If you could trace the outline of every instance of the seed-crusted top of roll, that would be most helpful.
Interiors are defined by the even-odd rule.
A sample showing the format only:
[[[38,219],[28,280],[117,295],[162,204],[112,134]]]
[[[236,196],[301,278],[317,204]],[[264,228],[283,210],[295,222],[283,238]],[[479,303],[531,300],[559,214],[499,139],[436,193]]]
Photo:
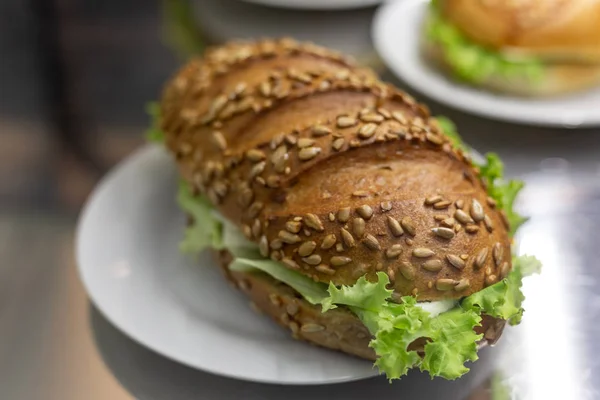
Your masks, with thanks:
[[[365,274],[374,277],[379,270],[388,274],[396,293],[418,295],[419,300],[463,297],[499,280],[511,270],[510,247],[506,220],[489,197],[468,155],[453,147],[424,107],[404,93],[377,80],[369,70],[360,69],[336,53],[313,45],[284,40],[233,44],[209,51],[204,59],[190,62],[167,85],[161,104],[162,124],[168,148],[174,153],[183,176],[198,192],[205,194],[219,210],[259,246],[261,253],[319,281],[350,285]]]

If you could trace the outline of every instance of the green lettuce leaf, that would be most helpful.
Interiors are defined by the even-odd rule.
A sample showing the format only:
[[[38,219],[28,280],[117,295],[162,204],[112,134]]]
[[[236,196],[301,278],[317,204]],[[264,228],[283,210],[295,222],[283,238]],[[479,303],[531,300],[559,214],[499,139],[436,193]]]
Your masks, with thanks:
[[[266,273],[277,280],[286,284],[294,289],[304,297],[309,302],[314,305],[321,304],[328,295],[325,284],[316,282],[304,275],[281,265],[281,263],[267,259],[252,259],[236,258],[230,266],[231,270],[246,271],[256,269]]]
[[[185,228],[184,237],[180,245],[180,250],[185,253],[198,253],[208,247],[219,250],[224,248],[222,240],[222,224],[218,219],[214,217],[213,206],[207,198],[200,196],[195,196],[190,187],[185,181],[180,181],[177,199],[180,208],[188,214],[192,219],[191,223]]]
[[[417,367],[429,372],[432,377],[438,376],[454,380],[470,370],[463,365],[468,361],[475,361],[477,357],[477,342],[481,337],[472,330],[482,319],[476,311],[463,309],[458,307],[433,317],[418,305],[415,297],[405,296],[400,304],[389,302],[392,291],[386,288],[389,283],[389,278],[385,273],[379,272],[377,282],[368,282],[365,277],[360,278],[355,285],[338,288],[331,283],[328,290],[330,297],[323,302],[324,313],[333,304],[346,306],[358,316],[374,337],[370,344],[378,356],[376,363],[381,372],[385,373],[390,380],[399,378],[404,375],[411,369]],[[416,349],[408,350],[409,345],[419,338],[428,338],[427,342],[423,348],[424,356],[420,356]]]
[[[486,163],[478,165],[481,177],[487,185],[487,191],[490,197],[496,201],[499,208],[504,211],[508,220],[510,227],[510,233],[513,237],[519,227],[529,219],[522,216],[514,210],[514,202],[519,192],[524,186],[524,182],[517,180],[511,180],[506,183],[503,179],[503,164],[498,155],[494,153],[486,153]]]
[[[151,122],[150,126],[147,130],[145,135],[147,140],[151,142],[159,143],[163,143],[165,139],[164,134],[160,127],[160,108],[158,102],[151,102],[146,105],[146,110],[147,114],[151,117]]]
[[[512,326],[520,323],[523,312],[522,303],[525,298],[521,290],[523,277],[539,272],[541,268],[541,264],[534,256],[522,256],[518,257],[513,257],[513,269],[505,279],[493,285],[467,297],[461,303],[462,308],[481,312],[499,318],[506,319]]]
[[[426,24],[426,33],[429,40],[441,46],[446,63],[450,66],[456,77],[467,82],[478,84],[495,75],[506,77],[521,76],[538,82],[543,76],[544,69],[543,63],[533,57],[514,59],[492,49],[477,44],[467,37],[456,27],[444,19],[439,2],[432,0],[429,17]]]
[[[455,148],[458,148],[466,152],[471,151],[468,147],[464,142],[458,132],[455,125],[449,118],[442,116],[437,116],[435,119],[440,127],[442,131],[448,138],[451,142]]]

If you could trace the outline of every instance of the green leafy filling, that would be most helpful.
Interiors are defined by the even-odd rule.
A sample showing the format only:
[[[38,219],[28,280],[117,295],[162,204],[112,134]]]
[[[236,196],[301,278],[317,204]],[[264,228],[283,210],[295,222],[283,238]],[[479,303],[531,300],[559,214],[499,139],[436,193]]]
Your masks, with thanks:
[[[483,337],[472,329],[480,324],[482,313],[505,319],[514,324],[519,322],[523,311],[521,305],[524,297],[520,290],[523,277],[539,270],[539,262],[532,257],[514,257],[513,269],[506,279],[467,297],[457,306],[450,310],[434,316],[419,306],[415,298],[410,296],[402,297],[401,303],[391,302],[392,290],[388,289],[389,279],[385,273],[378,272],[376,282],[371,282],[362,276],[354,285],[337,287],[331,283],[327,286],[284,266],[280,263],[260,256],[256,244],[248,241],[235,226],[228,222],[214,210],[210,202],[200,196],[194,196],[186,183],[181,183],[178,198],[181,208],[199,223],[193,223],[187,229],[182,245],[182,250],[196,253],[208,247],[219,249],[227,249],[235,256],[230,269],[241,271],[261,271],[293,288],[312,304],[321,306],[324,312],[343,305],[358,316],[374,337],[370,344],[378,356],[376,365],[390,380],[399,378],[415,367],[428,372],[433,377],[438,376],[448,379],[456,379],[469,371],[466,362],[477,360],[477,341]],[[421,356],[416,349],[409,349],[410,344],[421,338],[426,338]]]
[[[431,1],[429,18],[426,23],[426,32],[428,39],[441,47],[444,59],[458,78],[470,83],[478,84],[495,75],[507,77],[521,76],[534,81],[538,81],[542,78],[544,70],[543,65],[540,61],[532,57],[516,59],[511,59],[501,53],[477,44],[463,34],[456,26],[445,20],[442,14],[440,5],[438,1]]]
[[[146,105],[146,113],[150,116],[151,120],[150,128],[146,132],[145,136],[148,141],[156,143],[163,143],[165,139],[164,134],[160,127],[160,105],[156,102],[151,102]]]

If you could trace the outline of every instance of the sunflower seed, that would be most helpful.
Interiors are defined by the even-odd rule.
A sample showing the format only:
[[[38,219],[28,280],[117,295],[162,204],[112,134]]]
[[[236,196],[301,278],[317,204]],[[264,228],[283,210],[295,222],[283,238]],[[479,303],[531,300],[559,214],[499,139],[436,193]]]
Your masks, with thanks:
[[[367,220],[371,218],[373,214],[373,211],[371,207],[367,205],[362,205],[357,208],[356,211],[360,216]]]
[[[422,266],[425,270],[432,272],[439,272],[442,268],[442,264],[441,260],[437,259],[432,259],[434,260],[429,260],[423,263]]]
[[[408,280],[411,281],[415,279],[415,270],[413,266],[410,263],[406,262],[402,262],[399,266],[399,270],[403,277]]]
[[[270,248],[274,250],[278,250],[282,248],[283,244],[283,243],[280,239],[276,238],[270,242]]]
[[[351,262],[352,260],[351,258],[342,256],[332,256],[330,260],[331,265],[335,266],[336,267],[345,265]]]
[[[275,175],[270,175],[272,176],[268,176],[266,180],[266,186],[270,188],[278,188],[281,183],[281,179],[279,176]]]
[[[343,223],[347,222],[349,220],[351,213],[351,211],[349,207],[347,207],[340,209],[337,213],[337,220]]]
[[[315,157],[321,152],[321,148],[317,147],[306,147],[308,148],[303,148],[299,151],[298,155],[300,160],[305,161],[311,160]]]
[[[332,148],[337,151],[339,151],[343,146],[345,142],[346,141],[342,138],[336,138],[332,143]]]
[[[389,228],[393,236],[399,237],[399,236],[403,235],[404,232],[400,223],[394,218],[388,215],[387,220],[388,228]]]
[[[320,264],[322,259],[321,260],[321,256],[317,254],[312,254],[312,255],[302,258],[302,261],[310,265],[315,266]]]
[[[309,227],[317,231],[322,232],[324,229],[322,222],[319,217],[314,214],[308,214],[305,215],[303,219],[305,224]]]
[[[392,117],[397,121],[403,125],[407,123],[407,120],[402,112],[398,111],[393,111],[392,113]]]
[[[479,202],[475,199],[473,199],[471,203],[471,205],[470,214],[474,221],[477,222],[481,222],[484,218],[484,212],[483,208]]]
[[[355,218],[352,223],[352,228],[353,232],[359,239],[363,237],[365,232],[365,220],[362,218]]]
[[[372,235],[371,234],[367,234],[364,239],[363,242],[366,247],[372,250],[381,250],[381,247],[378,240]]]
[[[381,107],[377,109],[377,112],[383,116],[383,117],[388,119],[392,117],[390,111],[386,110],[388,109],[382,108]]]
[[[265,160],[257,163],[251,168],[249,178],[251,179],[257,176],[263,172],[265,168],[266,164]]]
[[[436,289],[442,291],[446,291],[454,289],[458,282],[452,279],[438,279],[436,282]]]
[[[315,270],[321,273],[323,273],[329,275],[333,275],[335,274],[335,270],[331,268],[331,267],[327,265],[322,264],[315,267]],[[317,278],[312,278],[315,279]]]
[[[434,196],[433,196],[426,198],[424,204],[427,205],[432,205],[443,200],[441,196],[437,195],[436,195]]]
[[[385,254],[386,258],[391,259],[397,258],[398,257],[402,254],[403,250],[401,245],[397,244],[395,244],[386,250]]]
[[[299,138],[297,142],[298,149],[299,148],[306,148],[312,146],[315,142],[315,140],[314,139],[306,138]]]
[[[476,225],[468,225],[465,227],[465,231],[468,233],[473,234],[478,232],[480,228]]]
[[[408,232],[411,236],[415,236],[416,232],[416,228],[415,228],[414,224],[410,218],[411,217],[404,217],[401,221],[401,225],[404,231]]]
[[[307,257],[311,255],[315,249],[317,244],[313,241],[305,241],[299,246],[298,250],[298,254],[302,257]]]
[[[286,311],[289,315],[293,316],[297,314],[299,310],[299,306],[295,302],[291,302],[286,305]]]
[[[437,227],[439,228],[432,228],[431,231],[437,236],[446,239],[451,239],[455,236],[455,232],[451,229],[442,227]]]
[[[290,244],[294,244],[298,243],[302,240],[301,239],[299,235],[295,234],[285,231],[281,230],[283,231],[279,231],[278,236],[284,243]]]
[[[441,224],[449,228],[453,228],[456,222],[455,219],[450,217],[451,218],[447,218],[441,221]]]
[[[346,128],[354,126],[357,124],[357,120],[354,118],[346,116],[342,116],[338,117],[336,122],[338,128]]]
[[[381,203],[381,208],[383,212],[386,212],[391,210],[392,208],[392,203],[388,201]]]
[[[212,139],[213,143],[217,148],[218,150],[225,151],[227,148],[227,143],[225,138],[222,133],[218,131],[214,131],[212,134]]]
[[[312,133],[313,135],[318,137],[320,136],[324,136],[329,134],[333,131],[327,127],[322,125],[315,125],[312,129]]]
[[[253,223],[252,230],[252,236],[256,238],[260,236],[262,229],[261,221],[259,219],[255,219]]]
[[[487,215],[485,215],[484,220],[484,224],[487,230],[491,233],[493,230],[493,224],[489,216]]]
[[[440,201],[433,204],[433,208],[436,209],[440,210],[441,209],[446,209],[450,206],[451,202],[449,201]]]
[[[490,207],[495,208],[497,205],[497,201],[490,197],[489,196],[486,200],[487,203]]]
[[[293,260],[289,258],[284,258],[280,261],[284,264],[289,267],[293,269],[300,269],[299,265]]]
[[[459,209],[457,210],[456,210],[454,214],[454,218],[458,221],[463,224],[470,224],[474,223],[473,219],[466,213],[463,210]]]
[[[321,325],[312,323],[306,323],[308,324],[303,324],[300,329],[302,333],[311,333],[320,332],[326,329],[325,328],[325,327]]]
[[[497,267],[502,263],[504,250],[501,244],[501,243],[498,242],[494,244],[493,249],[493,254],[492,252],[493,257],[496,267]]]
[[[355,246],[355,241],[352,235],[346,229],[342,228],[341,229],[341,233],[342,239],[346,247],[350,248]]]
[[[494,284],[496,282],[497,278],[497,276],[493,274],[492,275],[488,275],[485,279],[485,282],[486,286],[490,286]]]
[[[451,265],[458,269],[464,269],[465,266],[465,262],[459,257],[455,255],[449,254],[445,256],[447,257],[446,258]]]
[[[463,291],[469,288],[470,287],[470,283],[468,279],[461,279],[458,283],[454,288],[455,291]]]
[[[377,125],[373,123],[369,123],[362,126],[358,131],[358,137],[362,139],[367,139],[373,136],[374,135],[377,128]]]
[[[260,202],[255,202],[249,207],[248,212],[248,214],[250,218],[256,218],[264,207],[264,204]]]
[[[354,191],[352,194],[353,197],[357,197],[362,198],[367,197],[369,196],[369,192],[362,190],[357,190],[359,191]]]
[[[455,202],[455,206],[459,209],[462,209],[464,206],[464,201],[461,199],[460,199]]]
[[[267,257],[269,253],[269,245],[267,237],[264,235],[260,238],[259,243],[259,249],[260,253],[263,257]]]
[[[485,263],[487,258],[488,252],[488,248],[482,248],[484,249],[480,250],[475,259],[473,265],[477,268],[482,268]]]
[[[388,267],[387,274],[388,276],[391,283],[392,281],[392,284],[395,280],[395,270],[390,267],[389,269]]]
[[[260,93],[265,97],[269,97],[271,95],[272,87],[270,83],[271,82],[265,81],[260,84],[259,89]]]
[[[335,234],[329,234],[324,238],[320,248],[325,250],[330,249],[334,245],[336,241],[336,237]]]
[[[412,251],[412,255],[418,258],[427,258],[432,256],[436,253],[434,251],[428,248],[416,248]]]
[[[360,118],[363,122],[376,123],[380,123],[384,121],[384,117],[380,115],[372,113],[367,113],[369,114],[364,114],[360,116]]]
[[[510,271],[510,266],[508,262],[505,262],[500,266],[499,275],[501,279],[506,278]]]

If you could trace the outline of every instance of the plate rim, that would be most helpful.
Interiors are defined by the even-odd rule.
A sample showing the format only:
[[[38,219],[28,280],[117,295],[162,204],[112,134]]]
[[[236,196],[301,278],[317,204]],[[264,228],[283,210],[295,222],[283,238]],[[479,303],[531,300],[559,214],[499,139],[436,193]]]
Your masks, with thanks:
[[[353,10],[372,7],[376,6],[387,0],[347,0],[334,4],[328,4],[328,0],[322,1],[311,1],[307,4],[298,3],[294,3],[289,0],[239,0],[246,3],[290,10],[301,10],[308,11],[313,10],[317,11],[319,10],[324,11],[328,10],[333,11]]]
[[[266,384],[290,386],[297,385],[326,385],[357,381],[374,377],[379,375],[375,368],[367,369],[368,373],[323,380],[305,379],[286,380],[244,376],[221,369],[210,369],[178,354],[172,354],[162,346],[141,335],[136,331],[124,326],[107,311],[92,285],[86,278],[82,260],[82,233],[100,193],[105,190],[124,168],[139,161],[143,157],[148,157],[152,152],[165,151],[153,144],[146,144],[137,149],[119,162],[102,177],[88,196],[77,219],[75,231],[74,250],[77,273],[89,299],[104,318],[127,337],[149,350],[166,358],[191,368],[207,373],[237,380]],[[318,349],[324,351],[333,351],[326,349]],[[302,345],[310,346],[309,342]],[[368,360],[363,360],[368,364]]]
[[[470,105],[463,101],[453,102],[449,101],[434,89],[431,84],[440,78],[450,85],[452,91],[471,97],[472,96],[492,100],[497,104],[506,103],[503,99],[497,96],[492,92],[460,84],[446,77],[441,73],[436,77],[429,73],[424,74],[429,79],[425,82],[419,83],[405,68],[397,66],[389,52],[386,38],[389,24],[390,15],[404,14],[399,11],[417,7],[426,7],[430,0],[402,0],[400,1],[386,1],[376,11],[373,18],[371,33],[373,44],[377,52],[391,72],[417,92],[421,93],[439,103],[451,108],[476,116],[512,123],[519,123],[524,125],[563,128],[591,128],[600,126],[600,114],[595,118],[588,113],[578,118],[570,118],[579,122],[570,123],[567,117],[554,117],[555,113],[551,110],[547,112],[545,118],[538,115],[531,117],[518,114],[509,115],[510,111],[489,111],[482,107],[477,106],[473,107],[474,102]],[[413,41],[405,41],[405,45],[412,46],[417,44]],[[510,100],[526,100],[518,97],[506,97]],[[542,100],[560,100],[560,97],[552,98],[541,99]],[[600,86],[591,90],[598,90],[598,97],[600,100]],[[510,109],[521,108],[517,105],[513,105]],[[421,25],[422,19],[417,24]],[[417,25],[413,20],[412,25]]]

